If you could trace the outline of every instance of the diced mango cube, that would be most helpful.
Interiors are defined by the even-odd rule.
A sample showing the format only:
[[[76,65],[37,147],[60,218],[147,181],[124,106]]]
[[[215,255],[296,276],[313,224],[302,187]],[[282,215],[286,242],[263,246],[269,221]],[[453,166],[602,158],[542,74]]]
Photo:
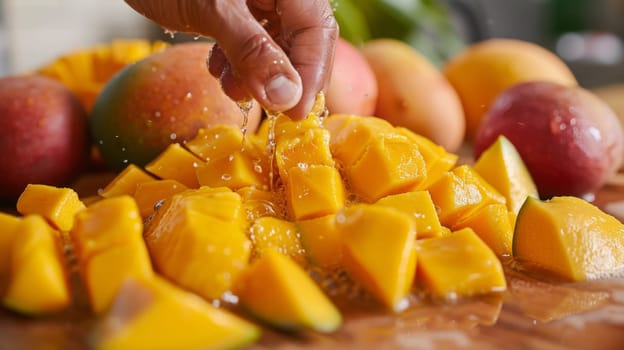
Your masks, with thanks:
[[[149,255],[142,237],[143,229],[142,220],[135,202],[130,196],[124,195],[104,199],[94,204],[77,215],[74,229],[69,233],[75,247],[81,278],[85,285],[92,310],[98,315],[109,307],[114,297],[124,280],[130,276],[141,278],[149,278],[153,275]]]
[[[196,176],[195,170],[203,161],[192,153],[184,148],[178,143],[171,144],[153,160],[145,166],[146,170],[151,173],[162,179],[171,179],[176,180],[183,184],[189,188],[198,188],[200,185]]]
[[[376,139],[397,133],[394,128],[390,123],[382,119],[374,117],[362,117],[354,115],[335,114],[328,117],[324,123],[325,127],[330,131],[331,137],[330,148],[333,155],[344,167],[349,167],[359,159],[365,151],[367,146]]]
[[[342,263],[342,240],[336,225],[334,213],[316,218],[303,220],[296,222],[302,246],[306,255],[311,263],[322,268],[329,269],[334,269],[340,267]]]
[[[253,250],[254,258],[261,257],[267,250],[274,250],[290,257],[298,263],[305,266],[307,262],[305,254],[300,242],[297,227],[293,222],[273,217],[267,216],[256,219],[251,226],[249,230],[250,239],[253,245]]]
[[[243,147],[243,134],[241,129],[235,125],[223,124],[219,124],[208,128],[199,129],[195,137],[185,143],[185,147],[197,156],[205,160],[216,159],[226,157],[236,152],[240,151]]]
[[[235,190],[240,188],[249,186],[264,187],[268,182],[268,174],[264,168],[258,165],[257,160],[251,158],[249,153],[237,151],[225,157],[219,158],[211,159],[200,165],[195,169],[197,178],[200,185],[204,186],[219,187],[224,186]]]
[[[155,178],[134,164],[130,164],[122,171],[110,182],[101,190],[97,193],[102,197],[107,198],[120,195],[133,195],[139,183],[155,180]]]
[[[138,184],[133,196],[139,209],[142,218],[146,218],[153,214],[155,205],[175,194],[179,193],[188,189],[185,185],[175,180],[153,180]]]
[[[254,222],[258,218],[267,216],[280,217],[282,216],[278,204],[278,198],[275,192],[256,188],[256,187],[250,186],[241,188],[236,191],[241,197],[243,214],[246,221],[250,224]]]
[[[124,282],[115,298],[111,308],[99,319],[90,335],[94,349],[101,350],[151,349],[228,349],[241,348],[255,341],[260,336],[260,328],[231,313],[213,306],[194,294],[185,291],[160,278],[155,277],[149,280],[129,279]]]
[[[505,136],[500,135],[495,142],[482,153],[475,163],[474,168],[480,175],[503,195],[505,196],[509,210],[517,214],[520,208],[528,196],[535,198],[539,198],[538,192],[535,184],[529,172],[514,145],[505,137]]]
[[[14,236],[16,235],[16,229],[21,219],[20,217],[6,213],[0,212],[0,296],[4,295],[4,294],[8,281],[10,269],[10,254]]]
[[[343,242],[343,264],[353,279],[364,287],[383,304],[391,310],[398,311],[405,306],[404,301],[411,287],[415,276],[416,260],[416,251],[414,247],[416,240],[416,229],[413,219],[407,214],[393,208],[377,205],[360,204],[347,207],[336,215],[336,225]]]
[[[289,176],[285,179],[286,199],[288,208],[290,213],[295,220],[302,220],[326,215],[335,213],[343,207],[345,202],[344,186],[339,171],[333,167],[322,165],[309,165],[300,167],[294,167],[289,170]]]
[[[282,138],[295,136],[301,134],[310,129],[322,127],[322,121],[318,116],[312,113],[305,118],[300,120],[293,120],[284,114],[280,113],[276,115],[267,117],[259,127],[256,133],[259,137],[262,143],[266,144],[269,140],[269,134],[271,134],[275,142],[279,142]]]
[[[512,223],[510,220],[510,212],[506,205],[501,203],[492,203],[478,208],[473,213],[457,222],[453,229],[456,230],[463,228],[469,227],[499,256],[511,254],[513,231]]]
[[[324,165],[334,167],[334,161],[329,146],[330,138],[330,134],[328,130],[320,128],[309,129],[302,133],[294,136],[284,137],[276,144],[275,158],[281,178],[287,178],[290,168],[312,165]]]
[[[391,207],[399,210],[409,215],[415,222],[418,239],[436,237],[442,236],[442,228],[434,204],[428,191],[414,191],[391,195],[384,197],[377,201],[376,204]]]
[[[58,233],[40,215],[32,214],[22,218],[15,229],[17,233],[12,241],[10,255],[10,278],[3,301],[4,305],[13,310],[24,314],[37,315],[59,311],[68,307],[71,302],[71,297],[65,267],[65,260],[61,250]]]
[[[458,221],[467,216],[478,207],[493,203],[499,203],[506,204],[506,199],[477,174],[472,167],[468,165],[461,165],[446,173],[432,185],[428,189],[434,203],[439,209],[438,213],[440,221],[444,226],[453,227]]]
[[[79,198],[77,193],[72,188],[61,188],[47,185],[37,184],[28,184],[20,196],[17,201],[17,210],[21,215],[38,214],[44,217],[55,228],[62,231],[67,231],[71,229],[74,223],[74,215],[85,208],[84,204]]]
[[[210,213],[222,211],[217,200],[200,195],[189,195],[184,192],[173,196],[158,209],[153,221],[148,225],[144,235],[155,269],[178,284],[208,299],[216,299],[229,290],[235,280],[248,263],[251,251],[251,244],[239,220],[226,219]],[[208,208],[203,204],[209,203]],[[229,217],[236,214],[229,213]],[[229,192],[237,196],[235,192]]]
[[[425,180],[417,185],[413,190],[421,190],[426,189],[446,172],[452,169],[456,164],[459,157],[455,154],[447,152],[444,148],[431,140],[421,135],[417,134],[406,128],[402,127],[396,127],[397,134],[398,133],[405,136],[411,141],[418,145],[421,154],[425,162],[427,171],[427,176]]]
[[[513,240],[513,257],[529,268],[544,270],[561,279],[572,281],[579,281],[607,277],[624,271],[624,224],[591,203],[578,197],[562,196],[543,201],[529,196],[518,213]]]
[[[451,299],[495,292],[501,292],[506,290],[506,282],[501,263],[492,250],[469,227],[454,232],[449,236],[418,241],[417,245],[418,257],[417,280],[436,298]]]
[[[426,170],[424,161],[416,145],[410,142],[404,137],[384,137],[378,136],[369,142],[361,157],[351,166],[346,169],[346,177],[351,186],[352,192],[359,196],[363,201],[372,203],[387,195],[403,192],[415,186],[426,178]]]
[[[254,316],[280,329],[290,330],[309,329],[320,332],[333,332],[342,324],[342,317],[338,310],[323,292],[301,267],[288,257],[273,250],[268,250],[261,258],[252,263],[237,282],[234,290],[242,307]]]

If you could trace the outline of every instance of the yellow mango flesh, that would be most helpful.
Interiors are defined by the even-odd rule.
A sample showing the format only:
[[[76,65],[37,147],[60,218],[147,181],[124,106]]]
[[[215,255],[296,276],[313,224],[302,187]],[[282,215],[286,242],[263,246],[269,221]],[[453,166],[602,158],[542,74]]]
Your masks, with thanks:
[[[457,222],[453,229],[457,230],[468,227],[472,229],[498,256],[507,255],[511,255],[513,232],[514,227],[512,220],[512,215],[507,206],[501,203],[493,203],[478,208],[469,216]]]
[[[474,169],[491,185],[506,198],[507,205],[510,210],[517,214],[520,208],[528,196],[539,198],[538,192],[535,184],[529,172],[516,149],[512,143],[501,134],[493,144],[484,151],[474,165]]]
[[[10,269],[10,254],[14,236],[16,235],[16,229],[21,219],[19,217],[5,213],[0,212],[0,297],[3,297],[8,281]]]
[[[199,297],[184,291],[162,279],[156,277],[149,280],[129,279],[122,285],[110,309],[98,320],[91,334],[93,348],[99,350],[156,349],[178,349],[193,350],[242,348],[256,340],[261,332],[256,326],[229,312],[214,307]]]
[[[75,214],[84,209],[85,205],[79,198],[77,193],[73,189],[67,188],[61,188],[47,185],[35,184],[28,184],[18,199],[16,204],[18,212],[23,215],[38,214],[46,218],[51,225],[55,228],[62,231],[69,231],[73,226]]]
[[[309,329],[320,332],[333,332],[341,325],[342,319],[341,314],[324,293],[299,265],[288,257],[273,250],[268,250],[248,268],[237,282],[234,291],[239,297],[239,304],[252,315],[265,322],[278,328],[288,330]]]
[[[428,191],[415,191],[413,192],[408,192],[387,196],[382,198],[375,203],[379,205],[391,207],[407,214],[414,220],[418,239],[425,238],[438,237],[442,235],[442,228],[434,204]]]
[[[417,281],[425,287],[427,291],[437,298],[450,299],[506,290],[506,281],[500,261],[490,248],[468,227],[454,232],[445,237],[420,240],[417,244],[418,258]]]
[[[188,189],[185,185],[175,180],[152,180],[154,181],[149,181],[138,184],[133,196],[139,209],[140,214],[142,218],[146,218],[153,214],[155,205],[161,201],[171,197],[173,195],[184,191]]]
[[[339,268],[342,263],[342,240],[336,226],[335,213],[317,218],[297,221],[297,225],[300,237],[300,241],[306,255],[311,263],[322,268],[329,269]]]
[[[403,192],[423,181],[427,175],[424,161],[416,145],[410,142],[404,137],[377,137],[368,144],[361,157],[352,165],[346,169],[346,177],[351,187],[351,191],[361,198],[366,202],[373,202],[387,195]]]
[[[138,184],[149,181],[155,180],[155,178],[134,164],[130,164],[122,171],[109,183],[103,189],[98,192],[99,195],[105,198],[122,195],[133,195]]]
[[[345,196],[342,179],[338,170],[333,167],[322,165],[307,165],[305,166],[291,168],[285,183],[287,206],[292,217],[296,220],[303,220],[335,213],[343,207],[345,202]]]
[[[580,198],[564,196],[566,197],[554,197],[546,202],[529,196],[517,215],[513,241],[513,255],[518,261],[548,272],[559,278],[572,281],[600,278],[624,272],[624,225],[614,217],[604,212],[592,204]]]
[[[32,214],[22,218],[15,229],[16,233],[12,242],[10,252],[10,275],[8,285],[3,300],[5,306],[15,311],[30,315],[39,315],[59,311],[69,306],[71,302],[71,297],[65,269],[65,260],[62,254],[58,234],[40,215]]]
[[[177,143],[170,145],[153,160],[145,166],[146,170],[151,173],[162,179],[171,179],[176,180],[183,184],[189,188],[198,188],[200,185],[195,173],[195,169],[203,161]]]
[[[185,147],[197,156],[205,160],[216,159],[226,157],[242,149],[243,145],[243,134],[239,127],[233,125],[221,124],[210,128],[204,129],[199,129],[195,137],[185,143]]]
[[[239,196],[231,191],[204,189],[174,195],[157,211],[153,221],[149,225],[144,235],[155,269],[180,285],[208,299],[216,299],[229,289],[236,278],[247,265],[251,254],[251,244],[244,231],[241,219],[233,219],[240,214],[240,198],[232,211],[233,196]]]
[[[348,167],[354,164],[364,153],[368,144],[369,144],[375,139],[395,133],[395,131],[391,124],[382,119],[373,117],[361,117],[353,115],[335,114],[337,115],[330,115],[324,122],[325,127],[329,130],[331,135],[330,144],[330,148],[333,155],[344,167]]]
[[[402,127],[395,127],[398,134],[406,136],[409,140],[417,145],[426,165],[427,175],[426,179],[417,185],[413,190],[421,190],[426,189],[446,172],[452,169],[456,164],[459,157],[455,154],[447,152],[443,147],[435,143],[429,139],[421,135],[417,134],[406,128]]]
[[[275,192],[259,189],[250,185],[249,187],[242,187],[236,191],[241,197],[243,214],[245,221],[249,224],[253,223],[258,218],[267,216],[280,217],[281,215],[278,203],[279,196],[277,196]]]
[[[306,264],[306,259],[305,254],[300,242],[296,224],[293,222],[273,217],[268,216],[259,218],[252,224],[249,230],[250,239],[253,245],[254,258],[258,258],[265,254],[268,250],[274,250],[291,258],[298,263],[302,265]]]
[[[237,151],[225,157],[211,159],[202,164],[198,165],[195,170],[196,176],[200,185],[204,186],[217,187],[225,186],[235,190],[244,187],[251,186],[264,187],[268,182],[268,174],[256,159],[255,156],[251,155],[247,152]]]
[[[439,209],[439,218],[442,225],[450,227],[454,226],[458,221],[467,216],[478,207],[493,203],[501,203],[506,204],[506,199],[481,177],[474,170],[470,165],[461,165],[448,172],[443,175],[435,182],[428,189],[434,203]]]
[[[343,242],[343,264],[353,279],[359,283],[383,304],[391,310],[398,311],[404,306],[403,301],[412,285],[416,266],[416,252],[414,248],[416,240],[416,231],[414,222],[409,215],[392,208],[376,205],[361,204],[348,207],[336,215],[336,225]]]
[[[130,196],[124,195],[101,200],[79,214],[76,219],[76,224],[70,235],[75,248],[81,278],[86,288],[92,310],[98,315],[108,308],[125,279],[129,277],[148,278],[153,275],[151,264],[148,252],[142,237],[143,231],[142,220],[135,202]]]
[[[281,177],[288,178],[288,172],[293,168],[298,168],[303,166],[316,165],[334,166],[334,161],[329,146],[330,138],[330,134],[328,130],[320,128],[312,128],[304,131],[300,134],[282,138],[276,145],[275,154],[276,163]]]

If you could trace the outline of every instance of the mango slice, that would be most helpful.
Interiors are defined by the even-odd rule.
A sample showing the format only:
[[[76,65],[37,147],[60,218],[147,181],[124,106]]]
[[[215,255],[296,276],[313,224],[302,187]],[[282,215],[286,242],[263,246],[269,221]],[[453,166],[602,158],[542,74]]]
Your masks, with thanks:
[[[2,212],[0,212],[0,297],[3,297],[8,281],[10,269],[10,254],[14,236],[16,235],[16,229],[22,218]]]
[[[180,182],[189,188],[198,188],[200,185],[196,176],[195,170],[203,161],[177,143],[171,144],[152,161],[145,166],[146,170],[151,173],[162,179],[172,179]]]
[[[484,179],[506,198],[508,209],[517,214],[520,208],[528,196],[535,198],[539,198],[538,192],[535,184],[529,172],[514,145],[505,137],[505,136],[500,135],[495,142],[482,153],[475,163],[474,168]]]
[[[58,234],[40,215],[32,214],[22,218],[15,229],[17,233],[14,237],[11,247],[10,256],[10,278],[3,301],[4,305],[15,311],[30,315],[40,315],[59,311],[68,307],[72,302],[65,269],[65,260],[62,254]]]
[[[241,187],[236,191],[241,197],[243,214],[247,223],[251,224],[258,218],[267,216],[278,217],[286,216],[280,210],[279,202],[280,196],[277,196],[275,192],[259,189],[253,186]]]
[[[34,214],[38,214],[46,218],[53,227],[61,231],[67,231],[71,229],[74,223],[74,215],[85,208],[84,203],[80,201],[77,193],[72,188],[61,188],[47,185],[37,184],[28,184],[18,199],[16,204],[18,212],[23,215]]]
[[[336,226],[335,213],[317,218],[297,221],[297,225],[301,244],[308,259],[312,264],[325,269],[334,269],[339,268],[342,264],[342,240],[339,232]]]
[[[453,230],[457,230],[468,227],[472,229],[498,256],[511,255],[512,246],[513,228],[514,228],[512,219],[513,213],[509,211],[506,205],[499,203],[493,203],[478,208],[469,216],[460,220],[453,226]]]
[[[471,165],[461,165],[444,174],[435,182],[428,189],[434,203],[439,209],[438,213],[441,224],[445,226],[452,227],[461,219],[469,215],[473,211],[482,206],[493,203],[501,203],[506,204],[506,199],[479,175]]]
[[[90,338],[93,348],[99,350],[149,349],[183,349],[192,350],[241,348],[255,341],[261,335],[258,327],[224,310],[216,308],[197,296],[182,290],[162,279],[156,277],[149,280],[129,279],[124,282],[116,296],[111,308],[97,322]]]
[[[185,147],[197,156],[205,160],[217,159],[226,157],[242,149],[244,145],[243,142],[243,134],[240,128],[234,125],[220,124],[212,127],[199,129],[195,137],[185,143]]]
[[[269,179],[268,173],[262,165],[262,161],[253,154],[246,152],[237,151],[227,156],[208,160],[204,163],[198,165],[195,170],[196,177],[200,185],[214,187],[228,187],[235,190],[244,187],[252,186],[259,187],[263,187],[267,186]]]
[[[294,167],[289,170],[289,174],[285,180],[286,198],[288,208],[291,215],[295,220],[303,220],[335,213],[343,207],[345,203],[345,194],[343,182],[339,172],[336,168],[324,165],[303,165],[300,167]]]
[[[409,215],[414,221],[417,233],[417,239],[437,237],[442,236],[442,228],[433,202],[428,191],[413,191],[387,196],[380,199],[375,203],[379,205],[391,207],[401,211]]]
[[[99,195],[105,198],[122,195],[133,195],[138,184],[149,181],[155,180],[155,178],[134,164],[129,164],[126,168],[119,173],[112,181],[105,186],[102,190],[98,191]]]
[[[518,261],[548,272],[561,279],[575,281],[607,277],[624,271],[624,225],[614,217],[604,212],[594,205],[577,197],[562,196],[543,201],[529,196],[517,215],[513,241],[513,255]]]
[[[139,209],[140,214],[143,219],[147,218],[154,212],[154,208],[159,202],[168,198],[175,194],[182,192],[188,189],[185,185],[175,180],[151,180],[153,181],[148,181],[138,184],[133,196]]]
[[[414,247],[416,240],[416,229],[413,219],[407,214],[389,207],[374,205],[359,204],[346,208],[336,215],[336,225],[343,242],[343,264],[354,280],[364,287],[383,304],[391,310],[398,311],[405,306],[403,302],[411,287],[415,275],[416,261],[416,251]]]
[[[416,145],[403,137],[376,137],[368,143],[363,153],[356,162],[346,169],[346,179],[349,183],[352,191],[364,201],[371,203],[387,195],[403,192],[423,181],[426,177],[426,165]]]
[[[249,233],[250,239],[253,245],[253,252],[254,258],[261,257],[267,250],[274,250],[291,258],[304,267],[307,262],[305,254],[300,242],[297,227],[293,222],[273,217],[267,216],[256,219],[249,229]]]
[[[219,299],[224,292],[229,290],[237,277],[247,265],[251,254],[251,243],[243,229],[244,226],[240,217],[241,209],[240,196],[227,189],[208,189],[202,188],[174,195],[157,210],[153,220],[147,227],[144,237],[155,269],[169,279],[186,288],[208,299]]]
[[[281,329],[290,330],[309,329],[320,332],[333,332],[341,325],[342,319],[341,314],[324,293],[299,265],[288,257],[273,250],[267,250],[263,256],[254,262],[237,281],[234,291],[239,298],[240,305],[251,314],[264,322]]]
[[[506,281],[500,261],[490,248],[469,227],[454,232],[448,236],[418,241],[417,245],[418,257],[417,280],[422,285],[435,297],[445,299],[451,299],[495,292],[501,292],[506,290]]]
[[[150,278],[153,274],[148,252],[142,237],[143,229],[142,220],[137,206],[131,196],[123,195],[101,200],[77,215],[74,229],[69,233],[75,248],[81,278],[86,288],[91,308],[96,314],[100,314],[108,308],[125,279],[131,276],[141,278]]]

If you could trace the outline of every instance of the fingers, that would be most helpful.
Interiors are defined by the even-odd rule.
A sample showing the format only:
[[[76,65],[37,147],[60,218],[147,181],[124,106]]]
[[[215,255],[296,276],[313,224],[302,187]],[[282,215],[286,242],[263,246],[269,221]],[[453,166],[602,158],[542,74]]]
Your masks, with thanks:
[[[287,112],[291,117],[297,119],[305,117],[312,107],[317,93],[327,87],[333,64],[335,45],[339,32],[329,0],[315,0],[301,1],[275,0],[277,13],[281,13],[282,30],[289,47],[289,58],[301,77],[303,88],[301,100],[297,105]]]
[[[230,64],[218,44],[214,44],[211,50],[207,63],[209,71],[214,77],[220,80],[222,88],[225,94],[233,100],[236,101],[241,101],[248,100],[250,96],[238,80],[234,77],[231,65]]]

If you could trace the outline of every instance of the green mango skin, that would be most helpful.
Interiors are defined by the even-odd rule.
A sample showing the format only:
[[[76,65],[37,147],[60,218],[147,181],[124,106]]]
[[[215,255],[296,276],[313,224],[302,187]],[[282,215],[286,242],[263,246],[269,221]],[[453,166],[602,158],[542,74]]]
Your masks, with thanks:
[[[221,124],[242,125],[243,115],[239,106],[223,93],[219,81],[209,73],[205,63],[213,44],[206,42],[189,42],[175,45],[162,52],[154,54],[123,69],[110,80],[96,100],[90,119],[90,129],[94,144],[97,146],[106,165],[110,170],[119,171],[132,164],[142,167],[151,161],[171,143],[182,143],[193,138],[199,129]],[[259,124],[261,108],[256,107],[250,112],[247,130],[253,133]]]

